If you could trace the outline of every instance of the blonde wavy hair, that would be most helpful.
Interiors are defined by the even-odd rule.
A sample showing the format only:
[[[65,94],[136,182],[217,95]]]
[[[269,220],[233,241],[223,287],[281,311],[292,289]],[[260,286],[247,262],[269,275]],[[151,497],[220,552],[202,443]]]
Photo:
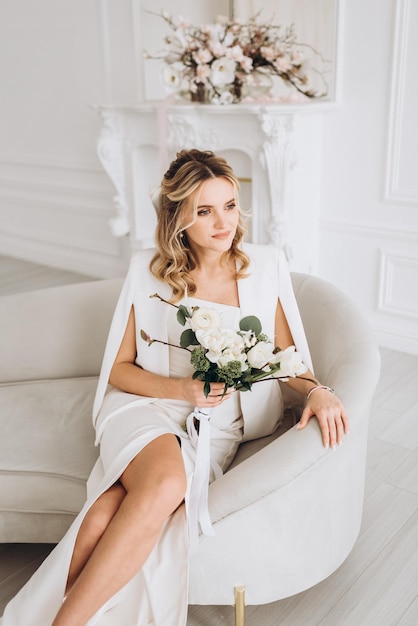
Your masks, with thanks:
[[[156,278],[168,284],[173,292],[172,301],[176,302],[182,299],[186,292],[191,296],[198,290],[190,273],[196,266],[196,260],[188,243],[186,230],[197,218],[197,196],[194,208],[194,218],[186,224],[187,215],[191,214],[187,200],[205,181],[213,178],[224,177],[233,184],[236,203],[239,208],[238,196],[239,182],[226,160],[210,151],[202,151],[194,149],[180,151],[170,165],[162,180],[160,194],[156,206],[158,218],[155,236],[157,251],[150,263],[150,270]],[[246,233],[245,218],[240,209],[237,229],[231,247],[224,255],[225,264],[232,259],[237,265],[237,279],[244,278],[250,262],[248,257],[239,247]]]

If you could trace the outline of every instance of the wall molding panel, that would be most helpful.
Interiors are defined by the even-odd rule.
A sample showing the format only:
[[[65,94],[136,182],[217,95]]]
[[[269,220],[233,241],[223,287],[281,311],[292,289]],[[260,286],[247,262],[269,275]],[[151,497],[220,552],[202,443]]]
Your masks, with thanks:
[[[416,107],[414,103],[416,97],[413,90],[409,90],[408,86],[415,83],[418,87],[418,82],[416,78],[414,46],[416,38],[414,34],[417,28],[418,12],[412,13],[413,5],[410,0],[396,0],[396,13],[390,98],[389,123],[384,200],[390,202],[418,205],[418,187],[413,186],[418,181],[411,181],[411,173],[405,173],[405,178],[410,180],[408,184],[401,180],[403,170],[412,157],[410,150],[411,145],[405,145],[406,137],[404,133],[406,128],[413,129],[416,119]],[[418,158],[418,147],[415,143],[415,163]]]
[[[418,282],[418,233],[365,224],[339,221],[334,222],[322,220],[320,227],[321,276],[347,293],[367,315],[368,320],[379,344],[390,349],[418,354],[418,293],[416,289]]]
[[[322,231],[355,235],[377,239],[382,239],[392,241],[408,242],[415,243],[418,247],[418,231],[405,230],[391,225],[383,226],[379,224],[354,222],[341,220],[335,221],[327,219],[320,219],[320,226]]]
[[[387,313],[402,317],[411,317],[418,321],[418,293],[415,286],[418,285],[418,257],[406,256],[381,250],[380,253],[380,275],[378,304],[378,310],[384,313]]]

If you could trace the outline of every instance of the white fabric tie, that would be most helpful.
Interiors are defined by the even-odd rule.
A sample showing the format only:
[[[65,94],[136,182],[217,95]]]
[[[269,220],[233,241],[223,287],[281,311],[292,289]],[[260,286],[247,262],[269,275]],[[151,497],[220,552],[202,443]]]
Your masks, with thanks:
[[[216,478],[222,477],[222,471],[219,465],[210,459],[210,417],[213,409],[203,409],[195,407],[193,411],[188,417],[186,421],[186,427],[191,442],[196,451],[195,462],[195,467],[190,489],[188,513],[188,519],[190,538],[190,545],[191,549],[197,547],[199,532],[198,524],[205,535],[215,535],[210,518],[208,508],[208,491],[210,476],[210,470],[213,469]],[[197,430],[196,420],[199,425]]]

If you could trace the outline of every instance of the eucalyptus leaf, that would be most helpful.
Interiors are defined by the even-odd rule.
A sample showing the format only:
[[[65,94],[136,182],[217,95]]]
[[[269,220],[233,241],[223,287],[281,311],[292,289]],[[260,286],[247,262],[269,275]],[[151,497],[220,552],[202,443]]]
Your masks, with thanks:
[[[182,333],[180,337],[180,346],[183,348],[187,348],[191,345],[199,345],[199,343],[197,339],[196,338],[194,331],[190,329],[185,329]]]
[[[183,327],[185,324],[187,319],[190,318],[190,313],[187,307],[183,305],[178,306],[177,316],[177,320]]]
[[[239,326],[241,331],[252,331],[257,337],[262,331],[262,326],[260,320],[255,316],[246,316],[240,320]]]

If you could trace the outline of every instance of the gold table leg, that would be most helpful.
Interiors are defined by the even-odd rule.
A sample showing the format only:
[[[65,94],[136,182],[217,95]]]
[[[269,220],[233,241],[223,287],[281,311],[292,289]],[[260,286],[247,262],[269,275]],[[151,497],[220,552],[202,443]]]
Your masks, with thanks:
[[[235,586],[235,626],[245,626],[245,586]]]

